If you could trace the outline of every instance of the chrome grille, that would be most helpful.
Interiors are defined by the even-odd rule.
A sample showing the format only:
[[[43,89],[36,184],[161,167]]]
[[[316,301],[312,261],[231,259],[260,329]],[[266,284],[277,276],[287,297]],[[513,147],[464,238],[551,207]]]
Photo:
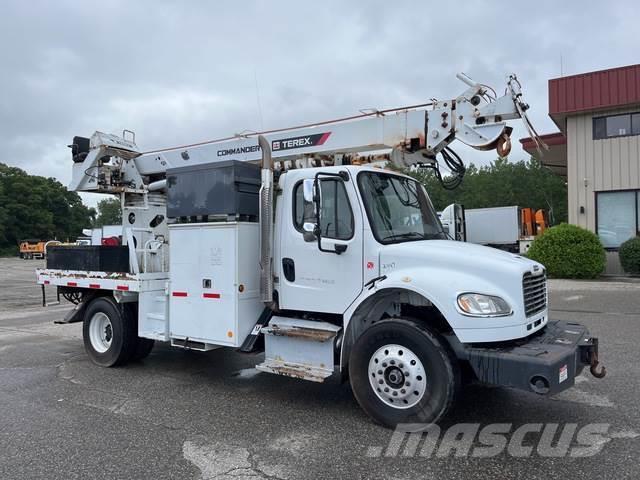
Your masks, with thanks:
[[[546,308],[547,304],[546,275],[543,273],[535,276],[528,272],[523,275],[523,291],[525,311],[526,317],[529,317],[542,311]]]

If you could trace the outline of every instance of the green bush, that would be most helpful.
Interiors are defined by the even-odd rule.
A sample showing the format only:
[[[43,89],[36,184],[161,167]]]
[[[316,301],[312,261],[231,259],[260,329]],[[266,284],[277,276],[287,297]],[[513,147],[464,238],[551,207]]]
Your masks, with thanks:
[[[605,254],[604,249],[598,237],[593,233],[578,226],[567,224],[561,224],[547,230],[532,243],[527,255],[530,258],[541,263],[546,267],[548,275],[555,278],[570,278],[583,279],[594,278],[601,274],[605,266]]]
[[[620,246],[619,253],[620,262],[625,272],[633,274],[640,274],[640,237],[635,237],[626,241]]]

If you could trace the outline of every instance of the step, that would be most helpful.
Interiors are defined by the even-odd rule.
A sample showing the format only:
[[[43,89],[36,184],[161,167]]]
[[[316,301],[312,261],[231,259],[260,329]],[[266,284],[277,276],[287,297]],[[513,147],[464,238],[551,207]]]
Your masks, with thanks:
[[[334,351],[336,339],[342,328],[327,322],[285,317],[274,316],[261,330],[265,341],[265,361],[255,367],[260,371],[318,382],[322,382],[334,373]]]
[[[330,370],[311,366],[283,362],[276,360],[266,360],[261,364],[257,365],[256,369],[264,372],[301,379],[320,383],[333,374],[333,369]]]
[[[266,327],[261,328],[261,332],[266,335],[283,336],[318,342],[325,342],[334,338],[341,329],[341,327],[335,325],[327,322],[316,321],[294,318],[274,316]]]

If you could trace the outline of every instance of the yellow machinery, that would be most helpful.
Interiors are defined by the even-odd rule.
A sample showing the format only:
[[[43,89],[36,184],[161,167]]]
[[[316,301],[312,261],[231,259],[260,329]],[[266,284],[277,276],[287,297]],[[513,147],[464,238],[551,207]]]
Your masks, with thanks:
[[[19,248],[20,258],[27,259],[32,259],[37,258],[41,259],[44,258],[46,241],[27,239],[20,241]]]

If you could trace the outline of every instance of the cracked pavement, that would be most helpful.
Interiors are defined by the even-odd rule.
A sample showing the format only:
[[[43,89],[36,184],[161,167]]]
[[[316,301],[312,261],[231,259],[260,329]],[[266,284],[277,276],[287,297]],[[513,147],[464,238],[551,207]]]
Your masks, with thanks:
[[[639,478],[637,459],[640,448],[640,410],[637,405],[640,386],[640,283],[551,282],[552,317],[586,323],[601,342],[601,358],[609,373],[602,382],[584,375],[573,389],[551,399],[501,388],[469,387],[441,428],[457,423],[575,423],[581,426],[594,422],[611,424],[611,433],[598,455],[586,458],[512,458],[506,454],[491,458],[438,458],[372,457],[368,452],[385,450],[393,433],[370,422],[352,398],[349,386],[332,381],[324,386],[258,372],[252,368],[261,358],[222,349],[206,353],[188,352],[157,344],[149,358],[123,368],[105,369],[92,365],[84,353],[80,325],[53,325],[71,307],[67,304],[43,309],[33,270],[42,262],[0,258],[0,478],[45,478],[49,479],[104,478],[286,479],[309,478],[524,478]]]

